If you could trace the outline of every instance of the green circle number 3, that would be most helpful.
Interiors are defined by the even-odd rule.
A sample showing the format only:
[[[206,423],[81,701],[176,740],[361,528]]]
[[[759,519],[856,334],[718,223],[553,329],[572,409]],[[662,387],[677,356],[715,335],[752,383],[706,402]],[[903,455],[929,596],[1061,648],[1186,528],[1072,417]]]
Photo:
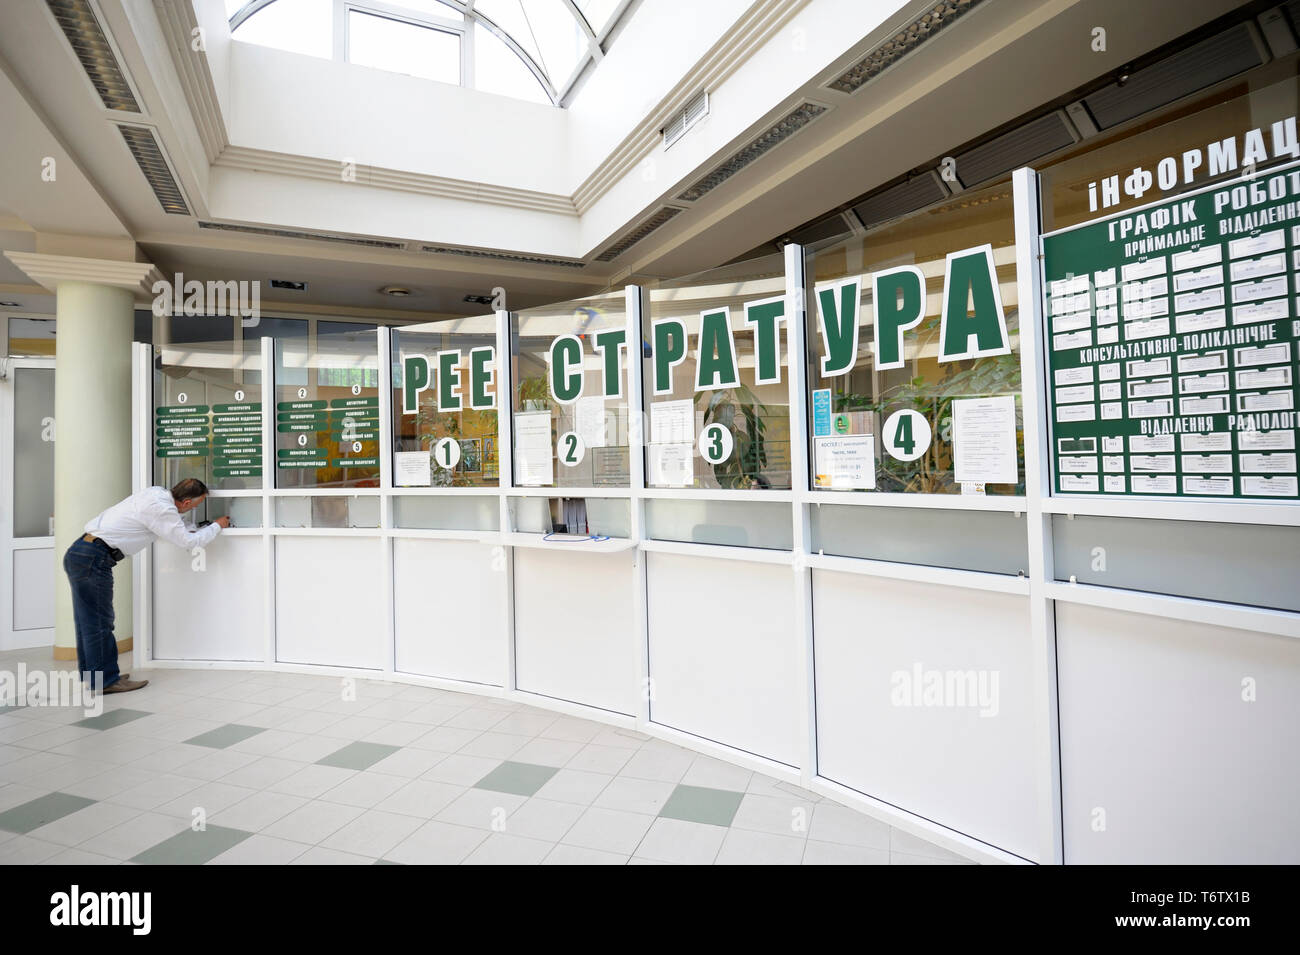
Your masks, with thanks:
[[[714,423],[704,428],[699,437],[698,447],[701,457],[712,466],[724,462],[730,457],[734,447],[734,439],[731,431],[721,424]]]

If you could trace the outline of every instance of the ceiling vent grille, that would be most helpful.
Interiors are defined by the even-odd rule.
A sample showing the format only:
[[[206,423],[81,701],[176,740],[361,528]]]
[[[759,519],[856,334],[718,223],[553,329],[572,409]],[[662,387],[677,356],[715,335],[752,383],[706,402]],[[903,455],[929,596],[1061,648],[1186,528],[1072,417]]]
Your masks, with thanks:
[[[827,84],[828,88],[847,94],[852,94],[961,17],[985,0],[941,0],[930,6],[927,10],[905,25],[889,39],[882,43],[838,77]]]
[[[571,268],[584,268],[586,263],[578,261],[493,251],[449,247],[436,245],[423,245],[420,250],[430,253],[456,255],[505,261]]]
[[[204,229],[291,239],[321,241],[375,248],[399,250],[405,249],[405,243],[374,239],[349,237],[302,231],[284,230],[233,224],[198,221],[199,228]]]
[[[946,198],[948,193],[932,171],[881,190],[853,207],[853,211],[864,227],[869,229],[875,226],[911,213]]]
[[[1075,142],[1062,113],[1054,111],[955,156],[955,174],[963,186],[970,187],[1004,174]]]
[[[127,146],[164,211],[170,214],[189,215],[190,209],[166,159],[153,129],[147,127],[119,125],[118,128]]]
[[[804,102],[709,173],[699,179],[677,197],[681,201],[696,201],[756,160],[800,131],[819,116],[827,111],[828,107],[816,103]]]
[[[106,109],[138,113],[142,112],[136,98],[122,70],[106,34],[86,0],[47,0],[47,5],[66,37]]]
[[[671,146],[678,140],[694,125],[709,112],[709,100],[707,91],[702,91],[690,100],[683,109],[676,113],[661,131],[663,138],[663,145],[665,149]]]
[[[620,237],[613,245],[597,256],[597,261],[606,262],[613,260],[683,211],[679,207],[664,206],[648,219],[632,230]]]
[[[1164,59],[1133,74],[1124,85],[1112,84],[1084,98],[1084,102],[1101,130],[1110,128],[1261,64],[1263,60],[1247,25],[1243,23]]]

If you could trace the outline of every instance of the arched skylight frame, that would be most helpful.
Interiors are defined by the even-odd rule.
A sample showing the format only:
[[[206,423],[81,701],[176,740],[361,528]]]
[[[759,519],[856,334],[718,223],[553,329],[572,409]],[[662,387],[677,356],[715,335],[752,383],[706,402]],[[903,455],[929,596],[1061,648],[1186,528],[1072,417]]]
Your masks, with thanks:
[[[523,64],[538,82],[547,98],[557,107],[565,107],[585,73],[606,54],[612,35],[638,0],[617,0],[600,28],[595,30],[581,6],[591,6],[591,0],[551,0],[548,10],[552,16],[557,9],[566,12],[586,40],[586,50],[566,77],[555,77],[547,70],[540,47],[534,36],[533,45],[539,52],[536,57],[504,27],[475,6],[483,0],[436,0],[442,5],[463,16],[465,21],[459,30],[468,49],[472,50],[473,26],[478,24],[498,38]],[[346,9],[390,17],[394,16],[391,2],[400,6],[401,0],[333,0],[331,5],[335,24],[346,31]],[[248,19],[278,0],[248,0],[230,15],[229,24],[232,35]],[[407,8],[396,19],[437,30],[448,30],[448,23]],[[466,65],[467,55],[462,46],[462,86],[472,86],[472,70]],[[335,59],[346,59],[346,41],[336,34]],[[529,0],[501,0],[518,5],[526,23],[531,27],[527,7]]]

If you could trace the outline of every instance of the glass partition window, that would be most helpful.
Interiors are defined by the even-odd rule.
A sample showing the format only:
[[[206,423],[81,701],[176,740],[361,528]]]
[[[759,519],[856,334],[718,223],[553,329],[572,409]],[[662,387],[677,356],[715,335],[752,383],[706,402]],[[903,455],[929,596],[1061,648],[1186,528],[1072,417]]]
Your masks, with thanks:
[[[17,465],[13,471],[13,537],[20,538],[52,536],[54,503],[55,373],[54,368],[34,368],[18,367],[11,370],[13,385],[13,455]]]
[[[1023,433],[1013,212],[1010,181],[928,210],[809,256],[807,268],[810,290],[808,309],[810,479],[813,489],[938,494],[1024,494]]]
[[[261,355],[256,340],[242,342],[220,341],[154,346],[154,484],[170,487],[184,478],[198,478],[213,490],[261,489],[263,480]]]
[[[7,322],[8,338],[7,355],[12,356],[30,356],[55,357],[56,319],[43,319],[10,317]]]
[[[628,452],[629,413],[627,379],[627,321],[624,291],[526,311],[511,316],[511,361],[515,483],[520,486],[555,487],[629,487],[630,477]]]
[[[394,329],[391,337],[394,486],[473,487],[496,487],[500,484],[497,403],[496,316],[481,316]]]
[[[785,276],[783,256],[777,254],[663,284],[650,291],[650,313],[645,336],[646,458],[646,484],[653,488],[786,489],[791,487],[790,430],[785,319]]]
[[[373,325],[352,327],[345,323],[319,322],[315,339],[277,339],[275,343],[276,369],[276,483],[278,487],[378,487],[379,478],[378,337]]]

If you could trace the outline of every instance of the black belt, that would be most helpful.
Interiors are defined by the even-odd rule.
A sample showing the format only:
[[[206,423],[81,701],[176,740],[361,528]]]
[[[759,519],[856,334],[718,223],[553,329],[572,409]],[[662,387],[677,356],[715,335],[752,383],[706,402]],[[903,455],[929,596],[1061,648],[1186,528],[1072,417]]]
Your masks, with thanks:
[[[123,552],[119,549],[110,545],[105,541],[86,532],[80,540],[92,543],[96,543],[102,546],[113,559],[115,563],[123,560],[125,556]]]

